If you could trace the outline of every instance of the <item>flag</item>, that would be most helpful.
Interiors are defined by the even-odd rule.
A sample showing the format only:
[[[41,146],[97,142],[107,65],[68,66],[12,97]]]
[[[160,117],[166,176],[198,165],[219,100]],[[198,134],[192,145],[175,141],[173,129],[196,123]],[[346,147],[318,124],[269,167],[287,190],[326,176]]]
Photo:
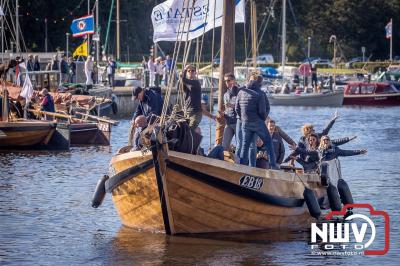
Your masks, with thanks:
[[[73,57],[83,56],[87,57],[88,56],[87,49],[87,41],[83,42],[80,46],[79,45],[73,53]]]
[[[385,26],[386,34],[386,38],[388,39],[392,37],[392,20]]]
[[[5,15],[2,7],[0,5],[0,16],[4,16]]]
[[[25,79],[22,89],[20,93],[20,96],[24,98],[28,101],[30,100],[33,95],[34,90],[29,76],[27,72]]]
[[[74,37],[78,37],[89,34],[93,34],[94,32],[94,19],[93,15],[90,15],[76,19],[73,20],[71,25],[70,28]]]
[[[151,16],[154,31],[153,40],[154,42],[163,41],[172,41],[181,40],[186,41],[187,35],[188,33],[188,40],[191,40],[200,36],[204,33],[216,27],[220,27],[222,24],[223,8],[223,1],[195,0],[167,0],[153,8]],[[235,0],[236,9],[235,10],[235,23],[245,23],[245,0]],[[192,21],[189,23],[190,16]]]

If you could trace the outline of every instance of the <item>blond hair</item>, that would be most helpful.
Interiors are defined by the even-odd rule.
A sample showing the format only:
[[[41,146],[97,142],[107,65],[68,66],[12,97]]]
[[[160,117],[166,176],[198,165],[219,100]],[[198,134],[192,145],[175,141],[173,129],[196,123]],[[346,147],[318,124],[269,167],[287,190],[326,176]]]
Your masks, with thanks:
[[[330,146],[331,142],[330,144],[330,138],[326,135],[325,135],[321,137],[321,140],[319,145],[319,149],[326,149]],[[324,140],[327,139],[329,140],[327,144],[325,144]]]
[[[314,129],[312,124],[304,124],[301,128],[301,132],[303,136],[308,138],[309,136],[313,131],[313,129]]]

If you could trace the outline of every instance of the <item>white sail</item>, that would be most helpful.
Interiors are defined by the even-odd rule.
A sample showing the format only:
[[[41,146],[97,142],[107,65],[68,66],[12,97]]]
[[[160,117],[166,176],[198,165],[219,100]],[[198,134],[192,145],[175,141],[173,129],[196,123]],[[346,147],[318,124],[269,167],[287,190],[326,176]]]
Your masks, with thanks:
[[[186,41],[187,32],[189,31],[188,40],[196,38],[215,27],[219,27],[222,25],[223,7],[223,1],[205,0],[196,0],[193,6],[193,0],[168,0],[154,7],[151,15],[154,31],[153,40],[154,42],[165,41],[176,41],[177,39]],[[245,23],[245,0],[236,0],[235,3],[236,7],[235,12],[235,23]],[[215,15],[215,23],[214,20],[214,13]]]

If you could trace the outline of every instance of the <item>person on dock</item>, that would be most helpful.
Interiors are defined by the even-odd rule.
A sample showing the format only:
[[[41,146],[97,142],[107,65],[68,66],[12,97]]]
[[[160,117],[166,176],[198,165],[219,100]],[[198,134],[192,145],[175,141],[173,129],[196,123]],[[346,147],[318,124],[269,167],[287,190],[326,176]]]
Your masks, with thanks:
[[[185,116],[189,121],[189,127],[193,130],[197,128],[200,123],[202,119],[202,113],[203,115],[201,100],[201,86],[199,81],[196,77],[196,68],[192,65],[187,65],[184,69],[181,79],[182,84],[178,84],[178,90],[179,86],[183,86],[184,98],[185,102],[184,103],[184,112]]]
[[[69,71],[69,82],[71,83],[75,83],[76,81],[76,64],[73,59],[73,57],[69,57],[68,59]]]
[[[29,72],[34,71],[34,58],[32,54],[31,53],[28,57],[28,59],[26,63],[27,71]]]
[[[41,71],[40,60],[39,62],[39,57],[40,56],[36,55],[34,57],[34,66],[33,71]]]
[[[55,71],[60,70],[60,63],[58,59],[58,55],[56,55],[58,54],[54,55],[50,65],[50,70],[51,70]]]
[[[108,63],[106,68],[107,70],[107,74],[109,86],[113,88],[114,86],[114,80],[116,68],[116,62],[112,59],[114,58],[110,57],[108,59]]]
[[[92,73],[93,73],[94,68],[94,64],[92,58],[93,57],[89,55],[86,60],[85,63],[84,68],[86,79],[86,85],[88,89],[91,89],[93,85]]]
[[[69,66],[67,60],[66,55],[63,55],[60,62],[60,74],[61,76],[60,83],[64,83],[68,82],[69,78]]]
[[[156,60],[155,67],[155,86],[157,86],[157,87],[161,85],[161,83],[164,73],[163,68],[163,64],[161,62],[162,58],[160,57],[159,56]]]
[[[41,94],[44,96],[42,100],[40,106],[41,104],[41,109],[42,111],[51,112],[55,112],[55,109],[53,97],[49,94],[48,90],[44,88],[43,90],[42,88]]]
[[[241,121],[242,137],[242,145],[240,155],[240,163],[246,165],[249,163],[249,152],[250,144],[255,141],[255,136],[258,135],[263,142],[263,150],[266,150],[270,159],[270,167],[273,169],[280,169],[277,165],[274,151],[272,145],[272,141],[265,123],[266,118],[268,117],[269,109],[269,103],[267,102],[265,93],[261,91],[261,82],[258,76],[256,80],[251,80],[246,88],[242,88],[238,93],[235,105],[235,110]],[[251,166],[255,167],[256,161],[251,162]]]
[[[142,87],[138,87],[133,90],[133,98],[134,100],[138,100],[138,105],[132,120],[135,120],[138,116],[143,115],[147,118],[153,114],[159,116],[161,115],[162,108],[163,104],[163,100],[161,94],[157,93],[157,90],[152,88],[146,89],[140,88]]]
[[[149,72],[149,86],[154,86],[155,84],[155,75],[156,71],[154,61],[153,56],[149,56],[149,59],[147,63],[147,67]]]
[[[225,151],[229,150],[233,137],[235,136],[237,120],[237,115],[235,111],[235,104],[238,93],[240,89],[236,83],[236,79],[233,73],[228,73],[224,75],[224,79],[227,89],[224,95],[224,99],[225,111],[224,110],[225,125],[222,143],[222,145]]]

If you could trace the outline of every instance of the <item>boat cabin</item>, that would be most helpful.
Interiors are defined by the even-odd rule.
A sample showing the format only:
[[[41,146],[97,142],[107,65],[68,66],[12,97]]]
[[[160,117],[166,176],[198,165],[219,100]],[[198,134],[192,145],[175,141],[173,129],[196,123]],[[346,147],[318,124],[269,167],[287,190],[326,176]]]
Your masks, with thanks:
[[[371,94],[382,94],[399,93],[399,91],[396,87],[389,83],[377,83],[359,82],[356,82],[352,83],[348,83],[345,87],[344,94],[347,95],[360,95]]]

